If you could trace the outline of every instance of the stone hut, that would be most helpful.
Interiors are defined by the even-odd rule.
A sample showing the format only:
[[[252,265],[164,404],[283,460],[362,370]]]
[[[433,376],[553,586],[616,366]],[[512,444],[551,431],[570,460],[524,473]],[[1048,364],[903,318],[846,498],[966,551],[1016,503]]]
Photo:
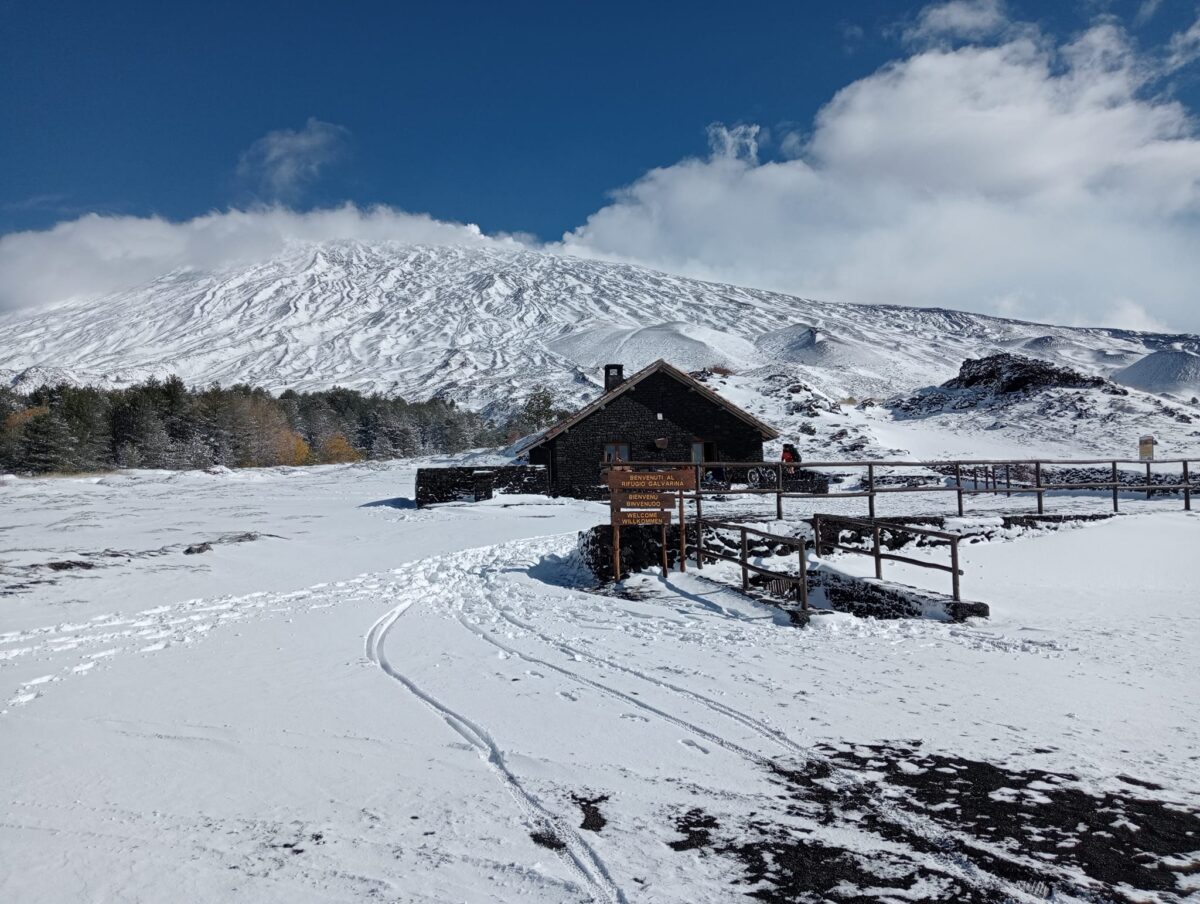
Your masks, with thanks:
[[[601,465],[610,461],[747,462],[763,460],[763,442],[779,437],[776,430],[736,406],[684,372],[660,359],[627,379],[622,364],[605,365],[605,393],[578,412],[528,442],[521,451],[528,454],[530,464],[546,467],[550,493],[595,499],[607,493],[602,487]]]

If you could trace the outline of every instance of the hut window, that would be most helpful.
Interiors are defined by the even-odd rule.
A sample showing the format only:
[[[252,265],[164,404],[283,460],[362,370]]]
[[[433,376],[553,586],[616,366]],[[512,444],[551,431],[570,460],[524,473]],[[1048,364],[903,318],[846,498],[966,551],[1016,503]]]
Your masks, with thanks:
[[[630,444],[626,442],[608,442],[604,444],[603,462],[622,461],[630,461]]]

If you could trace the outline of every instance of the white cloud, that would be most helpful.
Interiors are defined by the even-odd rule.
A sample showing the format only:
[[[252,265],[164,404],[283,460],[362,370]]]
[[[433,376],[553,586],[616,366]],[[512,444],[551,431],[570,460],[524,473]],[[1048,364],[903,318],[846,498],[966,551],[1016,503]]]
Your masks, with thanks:
[[[667,271],[833,300],[948,307],[1044,321],[1200,330],[1200,140],[1190,111],[1161,90],[1167,51],[1187,53],[1187,31],[1168,47],[1140,53],[1122,29],[1107,18],[1067,43],[1057,43],[1031,26],[1010,22],[989,42],[928,44],[839,91],[810,123],[786,127],[770,146],[756,124],[709,128],[710,156],[650,170],[550,249],[642,264]],[[301,213],[279,206],[211,213],[188,221],[89,215],[46,230],[0,236],[0,309],[101,295],[185,267],[209,269],[266,259],[290,242],[332,239],[390,240],[439,244],[530,243],[527,237],[486,237],[476,228],[382,207],[364,210],[349,206]],[[963,24],[961,6],[941,4],[922,21]],[[308,177],[299,163],[277,168],[284,187]],[[759,159],[773,145],[780,159]]]
[[[1188,29],[1174,34],[1171,39],[1168,46],[1168,55],[1166,65],[1169,71],[1173,71],[1188,65],[1200,58],[1200,17]]]
[[[1149,22],[1156,14],[1161,4],[1162,0],[1143,0],[1138,9],[1135,15],[1134,24],[1140,26]]]
[[[96,296],[137,285],[180,268],[214,269],[268,259],[290,243],[336,239],[454,245],[487,243],[517,245],[513,239],[485,237],[475,225],[449,223],[384,207],[363,209],[349,206],[301,213],[280,207],[215,212],[183,222],[173,222],[157,217],[105,216],[90,214],[47,230],[13,233],[0,237],[0,310]]]
[[[654,170],[614,195],[615,200],[562,239],[566,251],[624,259],[691,275],[846,301],[943,306],[1038,319],[1096,323],[1117,315],[1128,323],[1164,322],[1194,330],[1200,328],[1196,299],[1200,268],[1200,141],[1185,107],[1154,93],[1156,68],[1133,48],[1122,30],[1105,20],[1068,43],[1059,46],[1028,27],[1015,27],[998,44],[927,48],[843,89],[821,110],[798,158],[760,163],[722,153]]]
[[[237,169],[238,176],[256,188],[262,196],[275,200],[294,200],[307,187],[318,178],[323,169],[343,156],[347,148],[349,133],[345,128],[310,117],[301,130],[273,130],[254,142],[240,158]]]
[[[728,127],[721,123],[711,123],[707,130],[710,152],[714,158],[743,161],[755,165],[758,161],[758,144],[761,127],[753,124]]]
[[[1005,4],[1000,0],[950,0],[925,7],[919,14],[915,23],[904,30],[903,35],[906,40],[913,42],[956,40],[979,40],[995,35],[1007,27],[1009,22]]]

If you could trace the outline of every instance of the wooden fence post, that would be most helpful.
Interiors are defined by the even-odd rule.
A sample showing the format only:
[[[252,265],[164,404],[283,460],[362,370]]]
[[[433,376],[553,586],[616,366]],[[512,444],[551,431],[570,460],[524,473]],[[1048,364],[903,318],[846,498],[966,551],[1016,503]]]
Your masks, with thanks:
[[[742,574],[742,588],[743,592],[748,591],[749,583],[749,574],[747,566],[748,556],[747,529],[743,527],[741,530],[741,536],[740,551]]]
[[[612,529],[614,582],[619,582],[621,578],[620,536],[620,526],[614,523]]]
[[[698,570],[703,570],[704,546],[704,536],[702,512],[702,495],[698,488],[696,498],[696,534],[697,556],[697,566]]]
[[[875,575],[877,579],[882,579],[881,536],[880,538],[881,530],[879,524],[873,525],[873,553],[875,561]]]
[[[668,550],[668,539],[666,522],[660,524],[661,536],[661,558],[662,572],[664,580],[668,578],[669,573]]]
[[[961,601],[960,586],[959,549],[958,547],[959,541],[959,537],[953,537],[951,542],[952,588],[952,594],[953,600],[957,602]]]
[[[875,491],[874,468],[874,464],[868,464],[868,480],[869,518],[874,521],[876,517],[876,500]]]
[[[957,512],[959,517],[964,516],[964,505],[961,468],[960,463],[955,463],[955,476],[957,491]]]
[[[686,546],[687,542],[684,494],[680,489],[678,498],[679,520],[679,569],[681,573],[686,572]]]
[[[1037,499],[1037,507],[1039,515],[1044,514],[1044,490],[1041,489],[1042,484],[1041,473],[1041,462],[1039,461],[1034,463],[1035,473],[1035,483]]]
[[[1190,511],[1191,509],[1191,495],[1189,469],[1189,463],[1185,459],[1182,464],[1182,472],[1184,488],[1184,509]]]
[[[1149,499],[1152,497],[1151,482],[1152,478],[1151,471],[1151,464],[1148,460],[1145,465],[1146,475],[1146,498]]]
[[[783,521],[783,467],[782,462],[776,464],[776,520]]]
[[[805,545],[801,539],[798,552],[799,564],[799,592],[803,611],[809,610],[807,580],[807,565],[805,551]]]
[[[1119,511],[1119,488],[1118,465],[1115,460],[1111,467],[1112,485],[1112,501],[1114,514]]]

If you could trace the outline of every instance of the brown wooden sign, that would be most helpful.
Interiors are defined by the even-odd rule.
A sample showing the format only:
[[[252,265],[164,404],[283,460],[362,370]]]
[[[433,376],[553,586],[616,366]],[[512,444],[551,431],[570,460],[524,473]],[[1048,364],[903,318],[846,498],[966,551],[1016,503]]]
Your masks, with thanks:
[[[657,491],[625,490],[615,489],[611,491],[611,505],[613,509],[639,509],[662,510],[672,508],[675,502],[675,496],[668,494],[664,494]]]
[[[658,510],[652,511],[644,510],[636,511],[612,511],[613,524],[617,526],[656,525],[670,525],[672,512]]]
[[[613,469],[608,470],[607,481],[610,489],[619,490],[665,491],[675,492],[696,490],[695,469],[685,468],[677,468],[672,470],[639,472]]]

